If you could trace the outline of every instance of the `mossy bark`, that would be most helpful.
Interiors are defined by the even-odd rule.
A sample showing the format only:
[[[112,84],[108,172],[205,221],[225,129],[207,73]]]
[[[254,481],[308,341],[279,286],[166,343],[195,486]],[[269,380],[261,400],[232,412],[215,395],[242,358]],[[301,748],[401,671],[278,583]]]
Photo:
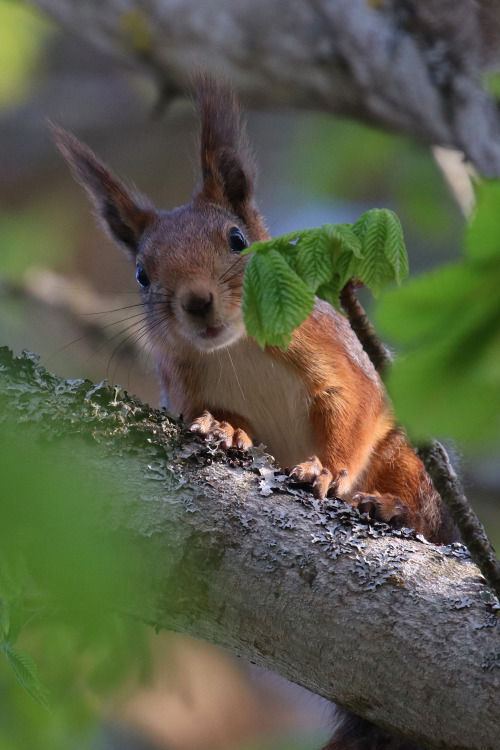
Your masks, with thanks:
[[[228,456],[191,435],[177,421],[104,384],[94,386],[87,381],[67,381],[45,372],[30,355],[15,360],[6,348],[0,351],[0,424],[3,431],[15,420],[25,448],[50,442],[69,468],[83,454],[88,475],[98,477],[106,498],[95,520],[109,537],[125,534],[130,552],[130,586],[113,594],[114,606],[158,627],[178,630],[224,647],[425,746],[466,750],[493,750],[498,747],[500,704],[500,631],[493,596],[463,547],[435,547],[404,530],[393,533],[382,525],[367,526],[349,506],[335,500],[321,507],[301,487],[290,485],[261,450]]]

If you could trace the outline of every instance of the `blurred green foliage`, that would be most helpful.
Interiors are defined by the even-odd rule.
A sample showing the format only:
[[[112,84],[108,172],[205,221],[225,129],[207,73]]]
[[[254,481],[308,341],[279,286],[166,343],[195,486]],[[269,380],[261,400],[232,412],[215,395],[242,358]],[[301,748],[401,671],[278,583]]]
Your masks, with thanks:
[[[133,675],[146,675],[149,665],[144,627],[132,619],[118,616],[113,610],[113,603],[133,586],[129,576],[134,554],[126,540],[99,532],[97,521],[108,501],[105,478],[95,471],[91,473],[84,449],[69,458],[63,456],[59,442],[40,440],[40,427],[3,420],[0,429],[0,470],[2,477],[2,502],[0,510],[0,716],[0,745],[1,749],[65,750],[69,747],[90,747],[90,738],[96,731],[96,719],[102,698],[126,684]]]
[[[490,441],[498,442],[500,434],[500,201],[500,182],[484,182],[477,190],[477,210],[465,234],[465,251],[461,260],[412,279],[401,289],[391,291],[386,294],[378,311],[378,320],[382,330],[401,348],[401,353],[389,378],[389,388],[399,417],[409,428],[414,438],[420,440],[432,435],[453,437],[470,446],[487,446]]]
[[[53,200],[39,200],[23,209],[15,212],[0,212],[0,236],[2,240],[1,275],[8,281],[21,281],[27,269],[35,267],[58,267],[67,258],[68,248],[72,246],[74,234],[74,219],[71,213],[61,211],[61,205]]]
[[[17,0],[0,0],[0,111],[17,105],[29,96],[36,79],[35,72],[43,63],[41,54],[47,38],[51,32],[51,25],[32,8]]]

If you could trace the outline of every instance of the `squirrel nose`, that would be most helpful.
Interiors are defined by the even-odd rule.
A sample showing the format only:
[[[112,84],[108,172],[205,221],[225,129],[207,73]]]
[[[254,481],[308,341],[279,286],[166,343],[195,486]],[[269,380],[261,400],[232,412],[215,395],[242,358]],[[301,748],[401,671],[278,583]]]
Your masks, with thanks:
[[[211,292],[204,292],[200,293],[189,293],[182,302],[182,307],[187,313],[193,316],[203,318],[210,312],[213,304],[213,296]]]

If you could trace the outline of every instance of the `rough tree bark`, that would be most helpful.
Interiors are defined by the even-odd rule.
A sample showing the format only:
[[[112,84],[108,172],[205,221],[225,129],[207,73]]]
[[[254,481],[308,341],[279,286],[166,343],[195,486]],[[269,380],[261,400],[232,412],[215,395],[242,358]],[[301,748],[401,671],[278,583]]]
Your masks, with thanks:
[[[0,427],[17,421],[26,455],[43,441],[57,441],[57,452],[71,465],[75,455],[85,455],[89,474],[106,489],[109,499],[99,521],[108,530],[126,531],[135,567],[140,560],[140,580],[147,582],[116,602],[117,607],[160,627],[173,629],[210,641],[282,675],[390,729],[398,731],[426,747],[459,750],[494,750],[498,748],[500,701],[500,630],[495,607],[497,602],[463,547],[445,548],[427,544],[404,531],[395,533],[362,523],[357,513],[338,501],[322,508],[298,487],[289,487],[262,452],[255,449],[253,459],[236,454],[230,459],[199,441],[163,414],[117,392],[114,388],[82,381],[67,381],[49,374],[28,358],[14,359],[6,348],[0,350]]]
[[[193,70],[201,65],[215,71],[223,70],[250,101],[266,105],[306,107],[354,117],[436,144],[460,149],[481,173],[492,176],[500,174],[500,121],[496,103],[486,92],[482,73],[500,66],[500,6],[492,0],[418,0],[252,0],[212,0],[209,4],[200,0],[62,0],[30,0],[66,28],[105,51],[146,70],[157,79],[164,101],[189,87]]]

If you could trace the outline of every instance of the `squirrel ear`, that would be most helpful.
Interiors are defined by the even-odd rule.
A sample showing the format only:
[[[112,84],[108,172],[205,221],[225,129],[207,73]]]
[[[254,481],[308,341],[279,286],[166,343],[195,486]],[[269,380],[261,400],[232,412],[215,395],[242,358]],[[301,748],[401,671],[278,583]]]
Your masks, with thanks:
[[[251,208],[254,191],[255,169],[235,92],[225,83],[216,82],[204,75],[199,75],[196,82],[199,109],[201,120],[201,160],[203,177],[202,196],[211,201],[230,207],[238,217],[245,221]]]
[[[143,197],[131,194],[120,181],[89,148],[70,133],[52,124],[48,125],[57,146],[70,167],[77,181],[84,187],[96,210],[98,217],[111,238],[124,247],[128,254],[135,258],[142,234],[157,214],[154,209]]]

